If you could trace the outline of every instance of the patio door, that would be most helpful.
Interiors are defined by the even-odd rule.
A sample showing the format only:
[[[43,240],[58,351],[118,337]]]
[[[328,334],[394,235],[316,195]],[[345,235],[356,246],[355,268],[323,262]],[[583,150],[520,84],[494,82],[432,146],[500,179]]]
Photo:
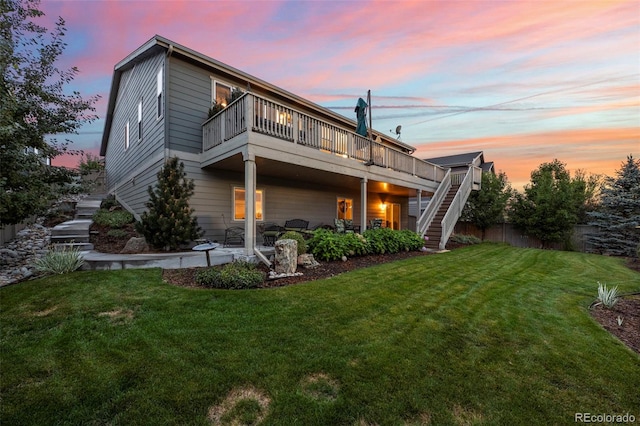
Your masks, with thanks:
[[[385,218],[387,222],[387,227],[391,228],[395,230],[400,230],[400,204],[394,203],[388,203],[386,207],[386,216]]]

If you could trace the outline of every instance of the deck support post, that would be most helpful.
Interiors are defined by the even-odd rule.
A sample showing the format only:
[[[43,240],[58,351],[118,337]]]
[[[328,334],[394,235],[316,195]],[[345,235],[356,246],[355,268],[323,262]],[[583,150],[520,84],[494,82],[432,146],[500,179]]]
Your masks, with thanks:
[[[361,179],[361,228],[361,233],[365,231],[367,228],[367,183],[368,181],[367,176]]]
[[[256,188],[256,168],[255,157],[248,153],[244,155],[245,177],[245,224],[244,253],[245,256],[250,256],[254,254],[254,250],[256,235],[255,204],[256,200],[255,196]]]

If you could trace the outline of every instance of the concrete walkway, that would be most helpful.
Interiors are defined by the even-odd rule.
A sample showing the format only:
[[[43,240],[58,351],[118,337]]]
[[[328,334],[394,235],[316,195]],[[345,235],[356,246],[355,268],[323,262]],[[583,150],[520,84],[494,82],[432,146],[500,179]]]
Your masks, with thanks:
[[[82,253],[85,263],[81,269],[86,270],[107,270],[130,269],[151,268],[176,269],[198,267],[207,267],[207,258],[205,252],[190,251],[169,253],[125,254],[110,254],[93,251],[83,251]],[[211,265],[219,265],[234,262],[232,261],[244,258],[243,253],[243,248],[237,248],[219,248],[210,251],[210,257]],[[261,253],[268,257],[274,253],[274,247],[259,247]]]

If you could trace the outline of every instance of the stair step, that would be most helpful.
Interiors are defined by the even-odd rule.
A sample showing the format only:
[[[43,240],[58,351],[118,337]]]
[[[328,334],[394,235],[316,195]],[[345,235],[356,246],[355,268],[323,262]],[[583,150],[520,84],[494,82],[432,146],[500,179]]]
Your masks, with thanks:
[[[51,235],[50,240],[53,243],[89,243],[89,234],[77,234],[75,235]]]
[[[82,251],[89,251],[94,249],[94,245],[90,243],[86,242],[84,243],[58,243],[53,245],[53,250],[58,251],[62,251],[68,249],[76,249]]]

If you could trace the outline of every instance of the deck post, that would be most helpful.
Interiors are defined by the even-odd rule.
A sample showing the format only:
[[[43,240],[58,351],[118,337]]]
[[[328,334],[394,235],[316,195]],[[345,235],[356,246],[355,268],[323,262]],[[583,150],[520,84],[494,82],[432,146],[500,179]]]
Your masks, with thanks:
[[[421,210],[421,195],[422,191],[421,189],[417,189],[417,198],[416,196],[417,202],[417,216],[416,216],[418,220],[416,220],[416,233],[420,233],[419,219],[420,219],[422,213]]]
[[[361,179],[361,228],[361,233],[365,231],[367,228],[367,183],[368,180],[366,176]]]
[[[247,153],[243,155],[245,168],[245,228],[244,251],[244,255],[249,256],[254,254],[256,224],[255,215],[255,210],[256,174],[256,165],[254,155]]]

